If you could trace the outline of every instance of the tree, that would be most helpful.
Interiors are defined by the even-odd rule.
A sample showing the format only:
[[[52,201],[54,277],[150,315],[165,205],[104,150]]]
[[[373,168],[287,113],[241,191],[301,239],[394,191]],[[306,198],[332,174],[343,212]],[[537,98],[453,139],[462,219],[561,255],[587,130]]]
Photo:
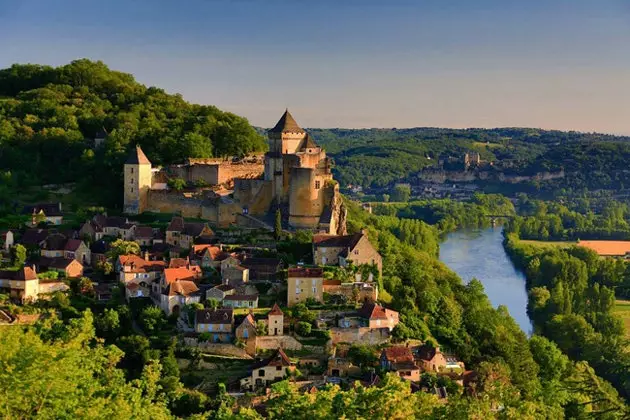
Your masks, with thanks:
[[[102,273],[103,275],[108,276],[113,272],[114,268],[111,262],[107,261],[108,260],[104,260],[102,261],[98,261],[96,264],[96,269]]]
[[[139,319],[139,323],[141,327],[147,334],[152,335],[158,333],[161,329],[166,323],[166,319],[163,311],[159,307],[151,305],[144,308],[140,314]]]
[[[275,213],[275,221],[274,232],[274,236],[276,240],[280,240],[280,239],[282,235],[282,217],[281,210],[277,209]]]
[[[406,184],[396,184],[391,195],[392,201],[399,202],[408,202],[410,198],[411,194],[411,187]]]
[[[167,185],[172,189],[176,191],[180,191],[184,189],[185,188],[187,184],[185,180],[181,178],[172,178],[168,180]]]
[[[353,344],[348,351],[348,356],[352,362],[354,364],[361,367],[365,367],[372,366],[378,362],[378,358],[374,350],[369,346],[361,344]]]
[[[11,249],[11,260],[13,267],[18,268],[23,267],[26,260],[27,256],[26,248],[20,244],[15,244]]]
[[[262,321],[257,321],[256,326],[256,334],[259,336],[264,336],[268,335],[268,328],[267,323],[266,323]]]
[[[121,255],[131,255],[129,254],[139,255],[141,250],[139,244],[133,241],[127,241],[122,239],[118,239],[111,243],[110,249],[107,254],[109,259],[114,260]]]
[[[310,335],[311,333],[312,327],[310,323],[301,321],[297,324],[296,328],[296,332],[301,336],[306,337]]]
[[[106,339],[106,340],[111,342],[117,338],[119,333],[121,330],[121,324],[119,314],[115,309],[105,309],[102,315],[96,318],[95,323],[97,335]]]

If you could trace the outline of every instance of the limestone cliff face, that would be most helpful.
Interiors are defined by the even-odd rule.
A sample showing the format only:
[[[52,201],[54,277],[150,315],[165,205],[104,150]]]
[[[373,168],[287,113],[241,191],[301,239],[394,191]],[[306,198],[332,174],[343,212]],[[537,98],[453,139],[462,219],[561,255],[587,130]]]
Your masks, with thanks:
[[[331,201],[331,213],[332,211],[331,220],[331,234],[342,235],[346,235],[347,233],[346,223],[347,219],[347,209],[344,203],[341,195],[338,190],[336,190]]]

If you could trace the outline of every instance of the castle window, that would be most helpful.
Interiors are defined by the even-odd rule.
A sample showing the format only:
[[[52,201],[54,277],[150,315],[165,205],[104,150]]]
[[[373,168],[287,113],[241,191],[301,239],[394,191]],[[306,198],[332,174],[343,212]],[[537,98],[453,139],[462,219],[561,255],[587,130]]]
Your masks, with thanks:
[[[316,182],[315,180],[315,189],[320,189],[321,185],[321,183],[318,179]]]
[[[133,187],[131,187],[130,190],[131,193],[133,193]]]
[[[130,179],[130,184],[133,184],[134,182],[133,178]]]
[[[134,169],[133,168],[134,167],[130,168],[130,171],[133,175]]]

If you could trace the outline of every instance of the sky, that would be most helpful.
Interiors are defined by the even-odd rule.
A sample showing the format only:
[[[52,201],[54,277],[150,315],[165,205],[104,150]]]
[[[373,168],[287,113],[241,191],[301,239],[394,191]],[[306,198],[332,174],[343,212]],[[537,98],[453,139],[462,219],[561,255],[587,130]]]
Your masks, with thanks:
[[[103,61],[112,69],[132,73],[139,82],[181,94],[190,102],[215,105],[248,118],[253,125],[272,127],[287,106],[303,127],[517,127],[525,127],[630,134],[630,0],[605,0],[178,0],[0,0],[0,69],[15,63],[62,65],[80,57]]]

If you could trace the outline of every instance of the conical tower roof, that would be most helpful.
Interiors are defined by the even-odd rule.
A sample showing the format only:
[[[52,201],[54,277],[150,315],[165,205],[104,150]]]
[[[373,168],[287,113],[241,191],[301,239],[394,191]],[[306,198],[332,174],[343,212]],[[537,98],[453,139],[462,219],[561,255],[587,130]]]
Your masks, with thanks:
[[[319,147],[315,142],[311,135],[310,136],[307,132],[306,136],[303,141],[301,148],[301,150],[305,150],[311,148],[317,148]]]
[[[135,149],[133,149],[128,158],[125,164],[148,164],[150,165],[151,163],[144,153],[139,145],[136,145]]]
[[[273,133],[283,133],[287,132],[302,133],[306,132],[300,127],[292,116],[287,109],[275,126],[268,132]]]

